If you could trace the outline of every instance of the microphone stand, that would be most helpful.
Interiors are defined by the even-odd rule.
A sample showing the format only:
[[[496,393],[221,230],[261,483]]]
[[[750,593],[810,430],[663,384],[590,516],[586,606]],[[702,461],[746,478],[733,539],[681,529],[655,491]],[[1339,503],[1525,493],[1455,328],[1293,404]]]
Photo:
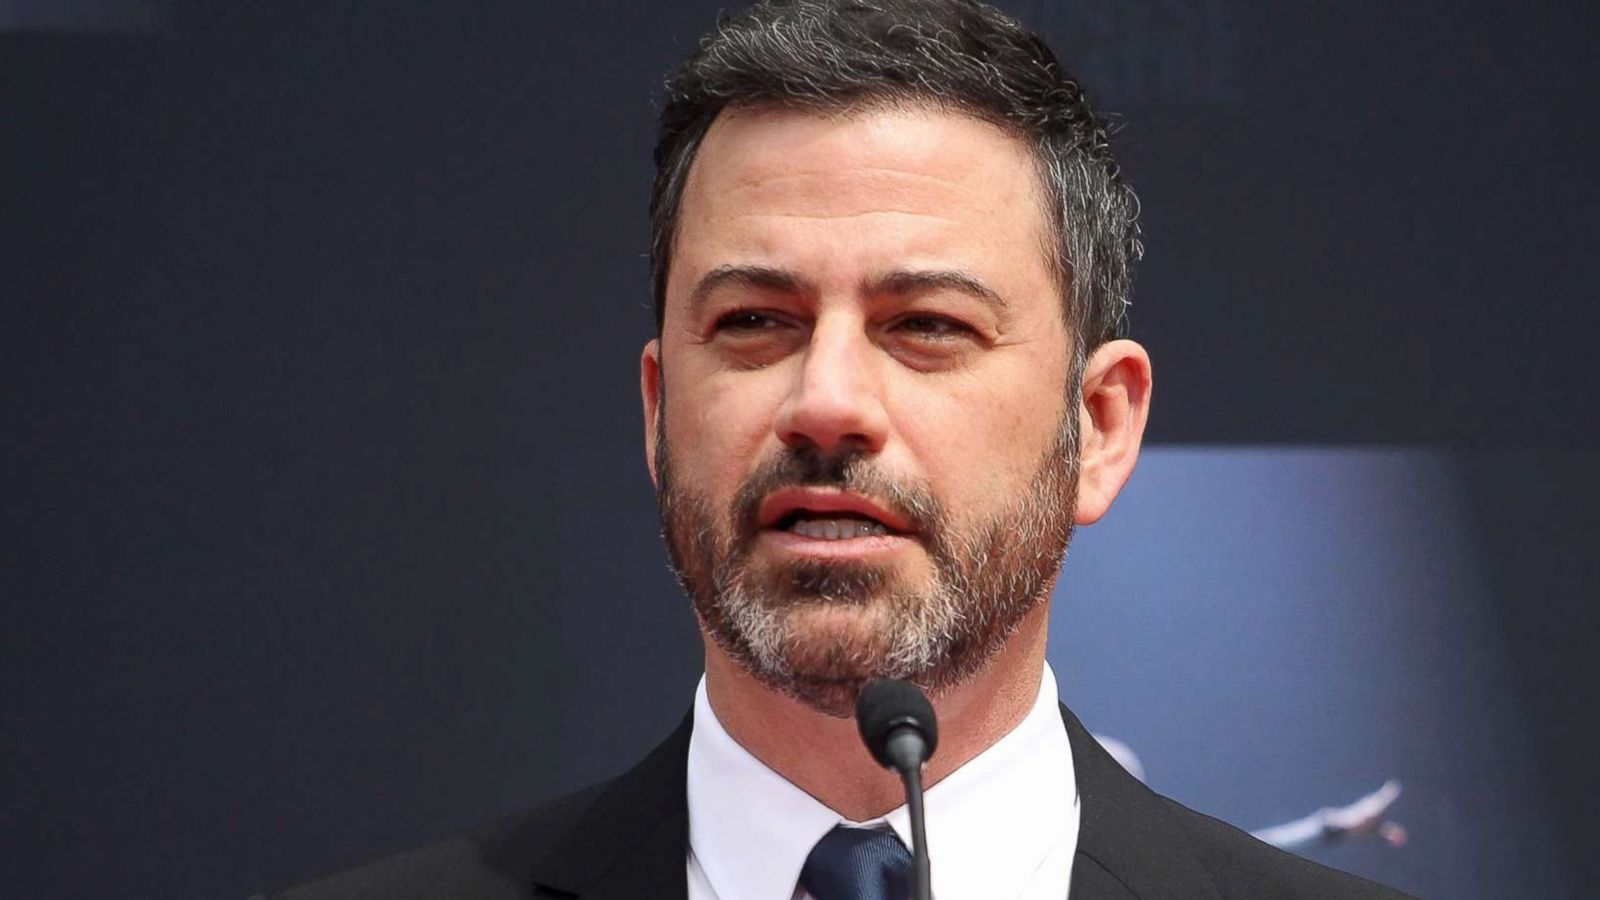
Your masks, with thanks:
[[[931,900],[931,867],[926,835],[922,773],[923,765],[932,755],[937,745],[936,713],[922,691],[906,681],[880,679],[868,683],[857,696],[856,719],[863,741],[876,761],[900,775],[906,795],[912,835],[914,900]]]
[[[912,835],[914,871],[914,885],[913,900],[931,900],[931,867],[927,844],[920,766],[899,771],[906,793]]]

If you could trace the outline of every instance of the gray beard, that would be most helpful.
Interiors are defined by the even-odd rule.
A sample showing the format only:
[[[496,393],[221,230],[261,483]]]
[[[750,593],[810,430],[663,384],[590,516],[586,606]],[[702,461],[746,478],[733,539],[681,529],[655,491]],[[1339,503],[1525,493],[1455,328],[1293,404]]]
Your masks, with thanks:
[[[1072,536],[1077,474],[1075,418],[1069,414],[1026,489],[1012,504],[970,530],[956,533],[934,495],[923,486],[903,483],[873,468],[871,456],[849,448],[826,458],[812,448],[792,449],[766,463],[740,487],[730,510],[719,519],[703,497],[676,483],[663,427],[658,424],[656,463],[660,517],[673,571],[690,598],[703,629],[734,662],[766,686],[833,717],[849,717],[861,685],[873,678],[902,678],[936,694],[973,676],[998,654],[1025,616],[1048,597]],[[910,521],[933,563],[932,583],[919,589],[897,583],[893,566],[810,560],[757,568],[749,559],[759,532],[755,510],[776,489],[792,486],[828,486],[873,497]],[[819,607],[856,607],[870,624],[842,634],[806,626],[804,613]]]

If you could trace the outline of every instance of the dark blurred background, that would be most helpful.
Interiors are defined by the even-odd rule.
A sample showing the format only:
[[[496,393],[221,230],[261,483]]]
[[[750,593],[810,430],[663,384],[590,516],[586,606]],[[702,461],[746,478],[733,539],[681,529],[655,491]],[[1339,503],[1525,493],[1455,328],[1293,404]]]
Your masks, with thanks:
[[[650,334],[645,218],[657,84],[713,20],[721,2],[264,4],[0,2],[0,357],[4,645],[0,655],[0,863],[15,897],[243,897],[432,839],[617,770],[663,735],[687,708],[700,663],[692,620],[664,565],[640,443],[636,354]],[[1055,660],[1066,700],[1137,746],[1155,786],[1247,828],[1348,799],[1392,775],[1409,784],[1394,812],[1414,833],[1406,848],[1339,848],[1320,858],[1432,896],[1576,896],[1600,877],[1595,855],[1600,517],[1596,210],[1595,6],[1584,2],[1020,0],[1002,5],[1043,32],[1122,126],[1115,141],[1144,203],[1147,251],[1133,327],[1157,362],[1152,454],[1124,513],[1080,538],[1058,596]],[[1152,686],[1260,683],[1310,685],[1279,695],[1271,732],[1249,692],[1214,690],[1204,719],[1173,723]],[[1253,615],[1280,623],[1276,636],[1328,651],[1241,662],[1232,635]],[[1176,762],[1240,744],[1287,767],[1262,771],[1259,801],[1221,766]],[[1186,620],[1216,630],[1215,654],[1182,655],[1145,644]],[[1355,733],[1385,735],[1355,772],[1317,756]],[[1144,675],[1097,679],[1111,661],[1074,671],[1073,660],[1125,651]],[[1360,702],[1327,707],[1315,685],[1337,682]],[[1266,577],[1288,587],[1256,604],[1242,599]]]

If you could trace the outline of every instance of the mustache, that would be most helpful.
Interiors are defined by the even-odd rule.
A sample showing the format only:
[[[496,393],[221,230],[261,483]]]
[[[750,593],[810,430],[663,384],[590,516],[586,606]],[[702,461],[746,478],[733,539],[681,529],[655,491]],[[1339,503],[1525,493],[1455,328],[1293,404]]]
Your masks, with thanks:
[[[812,445],[788,449],[763,463],[739,488],[733,503],[734,524],[740,541],[752,540],[759,530],[759,508],[765,498],[777,490],[802,487],[829,487],[867,497],[911,524],[919,536],[938,535],[945,519],[939,502],[927,487],[884,472],[874,462],[872,455],[856,447],[848,446],[826,455]]]

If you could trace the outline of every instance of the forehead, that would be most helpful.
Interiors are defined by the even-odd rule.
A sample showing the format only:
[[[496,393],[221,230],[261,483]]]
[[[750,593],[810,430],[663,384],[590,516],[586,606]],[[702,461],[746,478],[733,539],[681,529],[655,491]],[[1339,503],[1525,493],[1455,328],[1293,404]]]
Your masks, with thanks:
[[[697,272],[732,262],[764,261],[799,267],[888,268],[921,260],[1003,270],[1048,271],[1044,207],[1033,157],[1025,143],[991,123],[961,113],[921,106],[881,106],[836,113],[774,108],[728,110],[718,117],[704,138],[685,187],[668,294]],[[774,259],[807,251],[813,258]]]

